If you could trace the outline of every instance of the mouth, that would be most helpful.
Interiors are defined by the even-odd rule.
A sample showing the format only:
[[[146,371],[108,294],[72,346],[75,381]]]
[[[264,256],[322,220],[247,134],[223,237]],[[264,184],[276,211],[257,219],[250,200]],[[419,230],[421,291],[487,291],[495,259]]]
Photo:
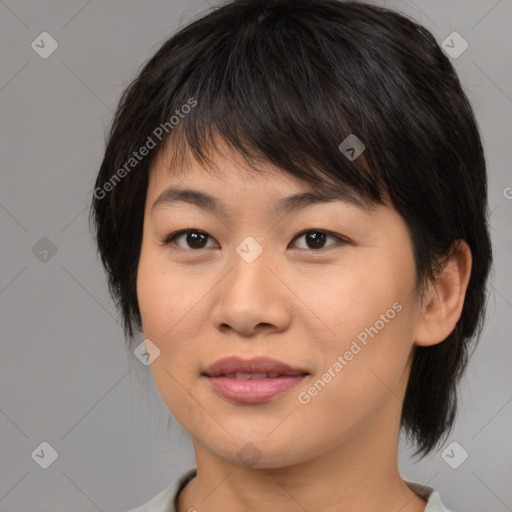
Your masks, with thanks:
[[[223,376],[245,380],[249,378],[275,378],[281,376],[294,376],[308,374],[306,370],[294,367],[283,362],[275,359],[264,357],[259,357],[247,360],[239,357],[227,357],[219,360],[209,366],[203,374],[209,377],[214,377]]]
[[[299,384],[310,373],[303,369],[296,368],[277,360],[263,357],[246,360],[236,357],[220,359],[201,374],[208,379],[216,392],[229,401],[244,404],[252,404],[265,402],[289,390]]]
[[[262,379],[275,378],[289,376],[295,376],[295,375],[275,373],[255,373],[239,372],[234,373],[216,375],[215,377],[221,376],[233,379],[242,380],[255,380]]]

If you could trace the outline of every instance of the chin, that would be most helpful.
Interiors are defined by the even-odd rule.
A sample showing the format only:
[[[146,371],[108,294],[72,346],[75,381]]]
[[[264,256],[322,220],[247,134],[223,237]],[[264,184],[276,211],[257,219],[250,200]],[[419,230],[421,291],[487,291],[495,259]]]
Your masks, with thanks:
[[[241,468],[254,469],[273,469],[285,467],[305,462],[308,457],[304,450],[297,450],[297,445],[304,449],[302,436],[296,440],[287,434],[275,435],[274,439],[269,439],[275,434],[267,435],[271,429],[266,429],[265,434],[257,435],[248,435],[225,439],[221,442],[213,442],[210,436],[206,443],[202,443],[205,449],[226,462]]]

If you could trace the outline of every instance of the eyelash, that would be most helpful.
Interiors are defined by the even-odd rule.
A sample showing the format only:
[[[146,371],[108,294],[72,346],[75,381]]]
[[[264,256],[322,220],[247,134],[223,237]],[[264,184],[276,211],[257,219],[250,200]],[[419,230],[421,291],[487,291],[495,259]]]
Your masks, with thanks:
[[[174,232],[166,236],[162,241],[162,245],[167,246],[172,245],[177,238],[182,235],[192,233],[199,233],[211,239],[214,239],[205,232],[199,229],[189,228],[190,229],[185,229]],[[308,229],[296,234],[292,241],[309,233],[314,233],[326,235],[328,237],[334,238],[343,245],[351,243],[347,239],[328,231],[320,229]],[[327,249],[336,244],[332,244],[329,246],[318,249],[300,249],[303,251],[310,252],[319,252]],[[178,249],[188,250],[197,252],[209,248],[189,249],[180,248]]]

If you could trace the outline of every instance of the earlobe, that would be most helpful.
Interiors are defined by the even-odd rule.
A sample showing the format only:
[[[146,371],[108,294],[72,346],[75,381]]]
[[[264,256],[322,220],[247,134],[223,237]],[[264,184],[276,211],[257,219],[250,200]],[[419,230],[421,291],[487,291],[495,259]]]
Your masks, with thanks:
[[[460,317],[462,310],[471,272],[472,260],[471,251],[467,243],[463,240],[457,240],[453,245],[450,255],[443,266],[439,271],[434,282],[429,283],[421,308],[415,333],[415,344],[421,346],[430,346],[441,342],[451,334]]]

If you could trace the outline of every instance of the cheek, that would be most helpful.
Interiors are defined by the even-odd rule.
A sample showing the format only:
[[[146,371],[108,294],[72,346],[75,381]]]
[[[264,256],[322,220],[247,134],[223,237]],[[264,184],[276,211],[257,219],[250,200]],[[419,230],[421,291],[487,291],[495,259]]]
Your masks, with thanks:
[[[333,276],[330,287],[325,295],[316,294],[317,305],[322,305],[321,317],[330,328],[329,335],[315,340],[319,364],[317,380],[313,390],[303,389],[311,400],[316,402],[318,407],[340,411],[339,406],[343,403],[343,409],[354,411],[364,409],[368,412],[378,407],[398,384],[402,376],[413,341],[415,310],[415,295],[410,291],[414,285],[414,266],[408,261],[394,262],[381,259],[378,263],[367,260],[363,266],[352,265],[352,269],[360,269],[349,273],[341,272],[337,277]]]
[[[190,324],[189,316],[198,305],[204,292],[204,288],[196,286],[186,277],[186,273],[170,265],[164,251],[157,251],[150,249],[145,250],[143,245],[139,262],[137,280],[137,296],[145,334],[148,338],[154,338],[155,342],[160,346],[166,339],[175,338],[175,332]],[[186,333],[179,339],[187,338],[190,333]]]
[[[385,273],[388,277],[383,278],[367,264],[359,268],[355,265],[346,270],[340,270],[331,274],[325,282],[323,287],[309,286],[302,295],[305,303],[311,306],[318,316],[329,329],[325,330],[326,336],[319,340],[320,347],[328,351],[341,351],[348,350],[351,342],[359,337],[363,343],[369,335],[367,330],[372,328],[377,321],[377,331],[389,330],[389,324],[393,322],[396,312],[393,308],[394,303],[402,300],[403,292],[401,283],[389,278],[390,272]],[[389,322],[384,323],[380,318],[383,313]]]
[[[170,265],[164,251],[146,250],[143,245],[140,258],[137,279],[137,295],[144,333],[144,337],[149,339],[160,349],[160,355],[150,366],[157,386],[169,407],[184,393],[179,383],[188,386],[188,380],[196,376],[198,369],[198,349],[196,340],[201,339],[201,330],[206,322],[198,320],[205,317],[204,304],[205,287],[210,286],[207,276],[195,280],[182,270]]]
[[[358,310],[357,328],[355,319],[348,316],[339,319],[339,332],[342,332],[341,321],[346,320],[347,336],[339,336],[335,343],[321,350],[318,354],[323,362],[318,368],[318,374],[297,392],[298,412],[297,417],[305,429],[314,429],[319,443],[329,444],[343,435],[350,436],[359,429],[372,423],[386,406],[400,407],[401,385],[405,375],[404,371],[411,345],[409,341],[412,330],[410,326],[409,314],[405,306],[383,325],[378,315],[387,312],[376,303],[366,310],[366,317]]]
[[[182,279],[183,273],[170,271],[162,257],[157,251],[146,250],[143,245],[139,262],[137,278],[137,294],[145,338],[149,338],[159,349],[160,353],[150,366],[155,384],[167,406],[179,422],[183,414],[195,421],[205,421],[200,416],[201,411],[190,407],[190,400],[182,387],[187,385],[183,376],[193,373],[196,363],[191,340],[191,333],[183,333],[183,327],[189,324],[187,314],[192,308],[194,299],[199,300]]]
[[[157,338],[160,330],[159,325],[164,313],[169,306],[166,290],[167,286],[165,273],[158,265],[158,263],[149,251],[144,250],[143,246],[138,266],[137,281],[137,297],[143,325],[145,336],[151,339]]]

